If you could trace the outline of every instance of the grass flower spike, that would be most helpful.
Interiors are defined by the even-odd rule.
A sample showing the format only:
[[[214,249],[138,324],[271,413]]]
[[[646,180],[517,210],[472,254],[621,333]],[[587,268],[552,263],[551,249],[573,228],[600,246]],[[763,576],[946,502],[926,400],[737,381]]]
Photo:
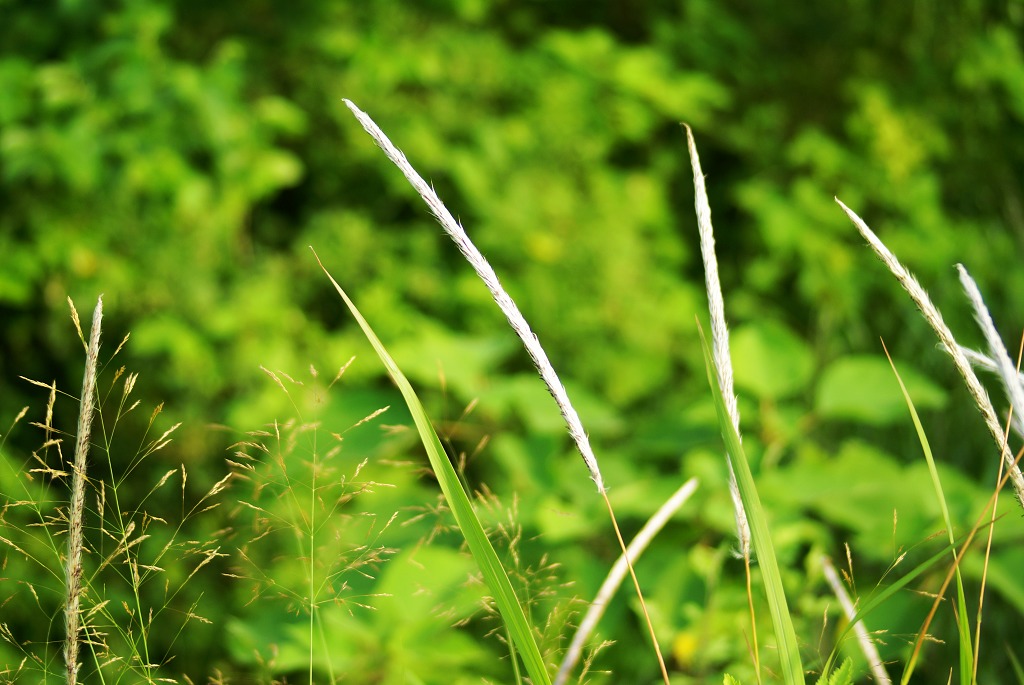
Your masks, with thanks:
[[[724,302],[719,277],[710,207],[698,154],[690,126],[684,124],[694,180],[696,210],[712,332],[712,347],[719,384],[724,395],[727,410],[736,432],[741,437],[740,420],[734,388],[732,367],[729,346],[729,336],[724,311]],[[730,475],[730,494],[732,498],[741,553],[747,559],[750,554],[750,529],[738,486],[731,455],[727,455]]]
[[[66,595],[65,618],[66,632],[64,652],[68,684],[73,685],[77,682],[80,621],[80,604],[82,589],[83,522],[85,497],[86,463],[90,442],[95,403],[96,379],[100,341],[102,313],[102,295],[94,310],[87,352],[72,476],[72,490],[68,516],[69,528],[69,541],[66,568]],[[78,318],[72,302],[73,315],[77,326]]]
[[[446,208],[433,189],[415,170],[401,151],[396,148],[370,117],[363,112],[353,103],[346,99],[345,103],[363,127],[390,159],[401,171],[421,196],[444,229],[452,239],[486,286],[513,329],[522,341],[530,357],[556,402],[572,437],[598,490],[604,492],[605,486],[597,461],[577,413],[538,339],[514,302],[501,285],[495,271],[471,241],[461,225]]]

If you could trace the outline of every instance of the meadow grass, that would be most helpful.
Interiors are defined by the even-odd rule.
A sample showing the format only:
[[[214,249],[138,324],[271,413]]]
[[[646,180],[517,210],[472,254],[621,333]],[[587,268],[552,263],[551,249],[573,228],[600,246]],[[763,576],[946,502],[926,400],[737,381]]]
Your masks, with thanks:
[[[343,437],[304,417],[292,393],[304,383],[281,371],[263,370],[291,401],[297,417],[249,432],[232,446],[228,473],[197,498],[188,499],[185,466],[156,473],[149,489],[128,488],[127,481],[148,473],[148,461],[169,443],[178,424],[149,440],[162,407],[152,410],[139,450],[126,459],[113,447],[123,421],[140,407],[131,395],[139,376],[111,364],[128,339],[101,365],[102,300],[98,301],[87,339],[72,302],[71,315],[86,354],[76,434],[63,434],[54,423],[54,407],[61,393],[54,382],[28,381],[47,391],[45,419],[31,423],[43,431],[42,444],[18,469],[0,475],[5,497],[0,517],[5,559],[20,576],[16,591],[0,600],[32,602],[46,619],[36,631],[0,622],[0,636],[23,657],[0,673],[7,682],[194,682],[171,667],[175,642],[188,625],[207,621],[200,612],[201,589],[192,582],[219,560],[231,556],[226,577],[249,592],[253,612],[303,616],[304,652],[269,657],[253,648],[259,682],[278,683],[301,671],[305,682],[368,682],[376,676],[352,671],[365,663],[335,636],[366,640],[350,627],[338,629],[346,613],[377,611],[381,595],[351,593],[349,577],[372,579],[402,550],[387,545],[385,535],[397,518],[352,510],[351,503],[390,486],[364,474],[365,459],[348,468],[339,458]],[[590,438],[538,338],[485,259],[435,193],[367,115],[346,100],[354,115],[420,194],[481,279],[524,346],[556,404],[606,510],[620,555],[570,640],[563,610],[538,622],[529,585],[517,563],[515,517],[496,526],[483,514],[502,508],[485,488],[477,494],[452,462],[414,388],[348,294],[321,263],[322,269],[402,394],[450,514],[487,587],[484,607],[500,619],[499,638],[508,651],[506,682],[563,685],[574,676],[584,683],[590,665],[583,652],[608,644],[591,642],[592,631],[626,575],[631,577],[661,681],[673,681],[633,563],[698,485],[695,480],[683,484],[627,545],[621,533]],[[1008,443],[1010,428],[1024,436],[1024,417],[1012,416],[1005,428],[971,364],[997,372],[1012,408],[1024,402],[1021,377],[999,337],[976,284],[961,265],[960,280],[988,344],[987,355],[960,347],[925,291],[855,212],[838,203],[913,299],[959,371],[997,445],[1000,472],[990,498],[967,534],[957,537],[936,460],[909,392],[893,363],[932,481],[947,543],[883,587],[858,598],[852,587],[852,559],[843,583],[827,555],[819,561],[847,620],[825,658],[813,663],[819,684],[848,685],[861,677],[840,651],[848,634],[858,642],[875,682],[892,682],[875,644],[879,633],[866,627],[875,610],[946,560],[949,565],[903,668],[900,683],[910,683],[949,585],[955,583],[954,616],[959,683],[976,683],[983,645],[981,628],[997,498],[1007,483],[1024,504],[1024,477]],[[744,632],[756,682],[804,683],[811,672],[803,659],[814,636],[798,635],[766,509],[742,442],[723,297],[717,271],[710,206],[692,130],[685,128],[695,188],[696,211],[709,305],[711,342],[701,337],[709,388],[718,419],[735,516],[738,553],[744,564],[749,625]],[[185,535],[186,526],[221,504],[231,483],[232,520],[246,528],[227,551],[218,533],[197,541]],[[967,554],[979,555],[984,569],[972,621],[961,566]],[[762,656],[756,608],[768,605],[772,663]],[[237,617],[229,632],[239,654],[260,639]],[[171,581],[164,566],[185,559],[186,570]],[[557,576],[546,566],[533,577],[554,584]],[[169,498],[180,502],[176,520],[166,514]],[[1009,651],[1018,682],[1024,682],[1015,652]],[[564,655],[553,652],[551,642],[568,640]],[[353,428],[376,420],[383,408],[354,423]],[[63,454],[66,439],[75,442],[71,460]],[[500,555],[494,540],[504,537],[508,555]],[[985,549],[975,549],[974,540],[986,533]],[[351,360],[340,369],[328,389],[341,379]],[[181,496],[167,497],[177,482]],[[723,683],[739,682],[724,672]],[[215,673],[208,682],[227,682]]]
[[[685,127],[694,178],[696,209],[712,327],[712,346],[704,348],[709,380],[725,444],[740,549],[746,565],[751,624],[756,623],[750,568],[752,546],[761,570],[781,663],[780,678],[788,684],[805,682],[800,650],[767,523],[752,473],[743,452],[723,301],[718,275],[710,208],[692,131]],[[347,106],[378,145],[407,178],[480,277],[521,340],[557,404],[591,476],[608,505],[610,519],[644,611],[656,656],[666,684],[669,678],[632,564],[606,493],[606,487],[585,431],[538,339],[487,262],[433,190],[367,114],[346,99]],[[922,288],[858,216],[837,200],[863,235],[904,286],[936,332],[975,399],[1000,450],[1007,475],[1024,504],[1024,477],[1008,448],[1006,438],[987,395],[948,328]],[[949,576],[957,576],[957,623],[961,682],[974,682],[977,673],[976,644],[972,644],[959,563],[978,525],[957,554],[951,521],[933,459],[911,399],[897,374],[922,444],[955,557]],[[992,356],[1005,382],[1011,404],[1015,406],[1024,398],[1018,380],[972,281],[960,266],[961,278],[989,340]],[[881,682],[889,679],[861,623],[863,616],[858,613],[852,620],[866,656]],[[401,372],[394,366],[350,299],[331,277],[333,283],[372,341],[397,383]],[[853,676],[848,665],[830,672],[834,649],[818,682],[837,683],[850,682]],[[903,682],[909,681],[920,646],[927,633],[927,624],[921,630],[914,653],[904,673]],[[752,656],[759,682],[762,671],[755,631],[752,631]],[[402,390],[411,405],[419,402],[406,382]],[[907,575],[912,577],[936,561],[935,557]],[[977,623],[980,630],[984,585],[981,590]],[[531,676],[547,683],[547,674],[531,671]],[[424,443],[430,442],[429,431],[423,431]]]

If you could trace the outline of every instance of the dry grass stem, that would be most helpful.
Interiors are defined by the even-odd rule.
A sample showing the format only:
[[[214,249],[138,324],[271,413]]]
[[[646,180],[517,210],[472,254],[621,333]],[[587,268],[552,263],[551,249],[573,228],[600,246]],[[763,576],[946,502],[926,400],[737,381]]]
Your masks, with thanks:
[[[72,477],[72,489],[69,507],[69,539],[66,566],[66,602],[65,615],[66,633],[64,651],[68,685],[77,683],[80,622],[80,609],[82,574],[83,527],[86,471],[86,461],[89,449],[95,404],[96,379],[102,315],[102,295],[98,300],[93,314],[92,325],[87,351]],[[72,303],[72,315],[78,328],[78,315]]]
[[[856,636],[861,649],[868,662],[876,682],[885,685],[891,685],[891,680],[885,668],[874,642],[862,621],[858,621],[853,627]],[[830,560],[823,555],[821,559],[825,578],[841,605],[847,620],[852,620],[856,614],[856,609],[836,571]]]
[[[1004,440],[1002,428],[988,394],[978,379],[969,361],[927,294],[916,280],[871,230],[860,217],[838,199],[836,200],[870,245],[908,293],[938,336],[942,345],[963,378],[970,394],[975,401],[994,440],[999,448],[1019,502],[1024,506],[1024,478]]]
[[[628,571],[626,556],[620,555],[608,574],[575,633],[554,680],[554,685],[565,685],[571,671],[580,660],[586,642],[602,616],[608,604],[620,586]],[[696,490],[698,483],[697,478],[691,478],[670,497],[646,523],[627,548],[628,558],[635,561],[641,556],[651,541],[660,531],[676,511],[683,506]]]
[[[695,191],[695,205],[705,277],[706,289],[708,295],[715,369],[728,413],[738,436],[742,439],[740,428],[740,419],[734,387],[729,342],[729,336],[724,311],[724,301],[719,278],[710,206],[697,150],[690,126],[684,124],[692,169]],[[744,558],[749,558],[751,541],[749,525],[740,494],[732,462],[732,455],[727,454],[730,476],[730,492],[733,502],[740,550]]]
[[[530,357],[559,407],[571,435],[599,491],[605,491],[603,479],[587,435],[566,391],[538,340],[517,306],[501,285],[496,273],[472,242],[459,222],[453,217],[432,188],[415,170],[401,151],[397,149],[375,123],[351,101],[344,99],[345,103],[363,127],[390,159],[403,173],[482,280],[514,330],[522,341]]]

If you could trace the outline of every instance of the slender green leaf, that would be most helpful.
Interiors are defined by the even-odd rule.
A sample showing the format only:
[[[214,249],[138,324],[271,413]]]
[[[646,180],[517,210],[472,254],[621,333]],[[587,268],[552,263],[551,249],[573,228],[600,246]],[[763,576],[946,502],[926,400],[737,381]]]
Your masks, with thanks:
[[[927,463],[947,531],[947,535],[951,545],[955,544],[953,527],[934,457],[922,424],[914,404],[899,372],[890,356],[889,361],[908,407]],[[959,652],[960,682],[966,685],[973,682],[973,648],[964,590],[959,565],[955,570],[957,586],[957,603],[956,620],[959,637]],[[914,670],[913,658],[903,674],[902,682],[907,683]],[[954,545],[952,552],[955,560],[958,556]]]
[[[1015,654],[1007,644],[1006,650],[1011,662],[1012,667],[1017,681],[1020,685],[1024,685],[1024,669]]]
[[[473,508],[472,504],[446,454],[419,400],[410,384],[354,303],[321,263],[321,266],[367,337],[405,399],[445,498],[492,594],[515,647],[519,652],[531,681],[536,685],[549,685],[551,681],[522,606]]]
[[[762,573],[772,621],[778,644],[784,681],[789,685],[806,682],[799,653],[799,645],[785,595],[780,572],[767,524],[767,520],[740,440],[727,412],[723,395],[714,372],[712,356],[702,328],[700,332],[708,377],[726,449],[731,458],[744,507],[750,523],[752,542]]]

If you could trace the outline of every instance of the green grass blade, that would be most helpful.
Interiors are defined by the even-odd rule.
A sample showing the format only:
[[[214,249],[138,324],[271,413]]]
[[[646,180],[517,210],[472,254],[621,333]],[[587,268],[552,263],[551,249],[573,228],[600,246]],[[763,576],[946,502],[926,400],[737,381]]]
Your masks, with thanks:
[[[1017,681],[1020,685],[1024,685],[1024,669],[1016,656],[1009,646],[1006,646],[1006,650],[1010,660]]]
[[[906,402],[926,460],[951,545],[955,544],[952,523],[932,451],[915,406],[890,356],[889,360]],[[958,566],[955,571],[957,587],[957,603],[956,620],[959,638],[959,652],[960,682],[966,685],[973,682],[973,646],[961,573]],[[902,682],[906,683],[913,672],[915,664],[913,659],[905,671]],[[957,554],[955,546],[952,551],[955,560]]]
[[[491,593],[514,645],[518,650],[533,685],[550,685],[550,678],[522,606],[519,602],[510,581],[473,508],[472,504],[446,454],[413,388],[353,302],[330,274],[323,269],[358,323],[405,399],[445,498]]]
[[[707,372],[724,441],[735,470],[742,500],[749,522],[754,550],[761,569],[773,625],[778,643],[784,682],[788,685],[806,682],[799,653],[799,645],[782,584],[781,575],[768,528],[765,514],[759,498],[750,468],[737,433],[728,414],[723,396],[714,371],[712,355],[702,329],[700,333]]]

